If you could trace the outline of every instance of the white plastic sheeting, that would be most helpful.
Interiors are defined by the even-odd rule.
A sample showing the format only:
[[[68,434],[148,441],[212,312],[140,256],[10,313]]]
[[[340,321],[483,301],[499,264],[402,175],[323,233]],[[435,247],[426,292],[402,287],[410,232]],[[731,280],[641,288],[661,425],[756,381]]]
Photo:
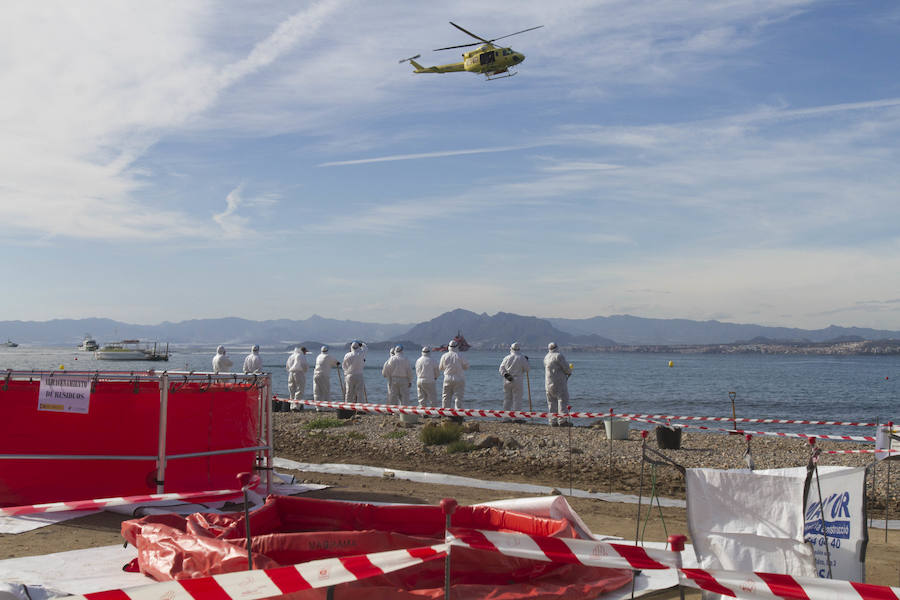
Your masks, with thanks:
[[[304,463],[276,457],[273,461],[273,465],[278,468],[310,472],[378,477],[386,476],[413,482],[518,492],[540,495],[551,494],[555,488],[548,486],[501,481],[481,480],[467,477],[435,473],[407,471],[389,468],[337,463]],[[574,488],[568,496],[573,497],[596,499],[611,502],[638,503],[638,496],[615,493],[610,494],[590,492]],[[658,498],[660,506],[684,508],[686,502],[678,499]],[[559,491],[569,490],[564,486],[560,486]],[[649,502],[648,498],[644,497],[642,502]]]
[[[806,467],[754,471],[740,470],[688,469],[686,476],[688,525],[699,566],[708,570],[751,571],[789,574],[793,576],[829,577],[827,561],[831,560],[831,578],[864,582],[865,574],[863,558],[868,538],[865,516],[865,467],[822,466],[818,468],[818,479],[813,473],[804,496],[808,473]],[[705,592],[703,598],[720,598]],[[821,534],[823,521],[827,537]]]
[[[686,473],[687,511],[688,526],[699,566],[703,569],[748,572],[757,571],[815,577],[816,572],[812,547],[804,542],[803,481],[784,473],[776,474],[745,470],[688,469]],[[704,598],[720,598],[716,595],[704,593]]]

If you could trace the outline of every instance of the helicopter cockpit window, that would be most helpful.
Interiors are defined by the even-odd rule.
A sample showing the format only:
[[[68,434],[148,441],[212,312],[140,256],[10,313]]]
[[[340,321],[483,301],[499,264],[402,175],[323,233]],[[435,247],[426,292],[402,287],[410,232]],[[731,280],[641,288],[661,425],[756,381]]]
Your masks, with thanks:
[[[495,61],[495,52],[485,52],[480,54],[479,59],[480,57],[480,65],[490,64]]]
[[[503,56],[509,56],[510,52],[510,50],[508,49],[504,49],[502,52]]]

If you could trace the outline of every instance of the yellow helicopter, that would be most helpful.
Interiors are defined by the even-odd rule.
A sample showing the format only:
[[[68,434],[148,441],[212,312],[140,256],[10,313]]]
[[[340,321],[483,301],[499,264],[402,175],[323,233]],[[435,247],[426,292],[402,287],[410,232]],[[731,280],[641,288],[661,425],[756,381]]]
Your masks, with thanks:
[[[438,51],[473,46],[483,43],[479,48],[464,52],[462,56],[464,60],[460,62],[429,67],[425,67],[414,60],[420,58],[420,54],[399,61],[400,63],[409,62],[414,68],[414,73],[443,73],[465,71],[484,74],[488,80],[514,76],[516,72],[513,67],[524,61],[525,56],[507,47],[500,47],[493,45],[494,41],[543,27],[543,25],[530,28],[489,40],[472,33],[454,23],[450,22],[455,28],[480,41],[472,43],[434,49]]]

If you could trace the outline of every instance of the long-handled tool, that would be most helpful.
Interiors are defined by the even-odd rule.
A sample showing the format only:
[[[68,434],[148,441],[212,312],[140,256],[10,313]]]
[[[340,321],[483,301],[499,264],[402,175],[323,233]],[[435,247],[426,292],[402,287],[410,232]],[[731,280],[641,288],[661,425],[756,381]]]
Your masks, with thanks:
[[[529,409],[530,412],[533,412],[532,397],[531,393],[530,378],[530,370],[526,372],[526,377],[528,393]]]
[[[337,371],[339,377],[339,381],[342,392],[341,397],[342,395],[342,401],[346,401],[346,392],[344,384],[344,378],[342,370],[338,364]]]

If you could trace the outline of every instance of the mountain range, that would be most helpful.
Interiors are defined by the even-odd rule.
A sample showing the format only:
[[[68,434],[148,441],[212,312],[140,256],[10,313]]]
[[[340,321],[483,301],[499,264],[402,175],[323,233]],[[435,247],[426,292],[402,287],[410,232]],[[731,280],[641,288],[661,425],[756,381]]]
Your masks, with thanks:
[[[816,330],[681,319],[653,319],[627,315],[599,316],[583,319],[543,318],[500,312],[490,315],[457,308],[422,323],[378,323],[330,319],[317,315],[301,320],[284,319],[257,321],[239,318],[198,319],[149,325],[138,325],[100,318],[39,321],[0,321],[0,341],[4,337],[20,343],[38,345],[78,345],[88,333],[102,343],[124,339],[156,340],[184,346],[201,346],[257,343],[269,347],[288,346],[302,340],[321,340],[326,343],[339,345],[353,339],[384,343],[403,340],[405,344],[443,345],[460,332],[474,348],[498,348],[516,340],[525,347],[544,347],[550,340],[567,346],[604,347],[623,345],[659,345],[726,344],[763,339],[773,342],[828,342],[853,339],[900,339],[900,331],[832,326]]]

